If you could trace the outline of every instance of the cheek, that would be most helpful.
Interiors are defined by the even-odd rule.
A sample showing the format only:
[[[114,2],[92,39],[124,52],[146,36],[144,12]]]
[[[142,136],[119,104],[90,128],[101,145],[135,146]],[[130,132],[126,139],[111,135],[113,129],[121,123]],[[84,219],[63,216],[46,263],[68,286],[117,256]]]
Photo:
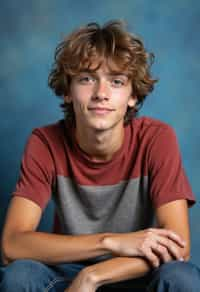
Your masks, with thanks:
[[[86,105],[87,107],[88,99],[89,97],[87,92],[83,89],[81,90],[77,89],[72,91],[72,95],[71,95],[74,108],[75,109],[80,109],[85,107]]]
[[[118,106],[118,108],[121,108],[123,110],[127,108],[129,100],[129,97],[128,92],[123,92],[119,93],[116,97],[115,95],[115,100]]]
[[[77,114],[84,111],[84,109],[86,106],[83,102],[82,100],[78,99],[77,99],[73,101],[73,106],[74,110]]]

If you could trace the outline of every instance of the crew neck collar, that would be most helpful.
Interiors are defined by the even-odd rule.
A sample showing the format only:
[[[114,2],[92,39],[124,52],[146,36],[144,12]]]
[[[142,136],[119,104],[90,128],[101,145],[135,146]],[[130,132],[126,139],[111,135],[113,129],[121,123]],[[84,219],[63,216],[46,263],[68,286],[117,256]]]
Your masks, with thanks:
[[[71,141],[72,139],[73,150],[76,155],[76,158],[80,160],[88,165],[93,168],[98,168],[104,166],[115,164],[120,159],[123,154],[125,146],[125,143],[127,128],[128,127],[124,126],[124,136],[123,141],[119,149],[115,152],[114,153],[111,159],[104,161],[95,161],[91,159],[90,155],[81,148],[78,143],[75,133],[75,126],[69,125],[65,120],[65,126],[70,133]]]

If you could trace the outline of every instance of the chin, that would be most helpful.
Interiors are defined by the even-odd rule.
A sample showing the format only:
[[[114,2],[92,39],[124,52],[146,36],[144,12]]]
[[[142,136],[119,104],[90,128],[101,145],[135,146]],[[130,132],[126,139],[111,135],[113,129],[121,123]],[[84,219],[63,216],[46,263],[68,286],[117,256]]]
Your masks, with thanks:
[[[104,131],[115,128],[116,127],[120,127],[120,123],[121,124],[123,128],[123,119],[121,119],[114,121],[110,121],[105,119],[101,119],[99,120],[88,120],[88,124],[87,122],[88,127],[95,130]]]
[[[110,129],[110,127],[102,126],[93,126],[93,129],[97,131],[104,131]]]
[[[108,124],[110,123],[106,123],[108,122],[104,120],[98,121],[97,120],[93,121],[95,120],[91,121],[91,120],[87,122],[87,127],[92,128],[98,130],[103,130],[109,128],[110,125]]]
[[[115,128],[116,125],[114,124],[108,124],[110,125],[106,124],[100,124],[98,125],[93,125],[92,128],[97,131],[102,131],[113,130],[111,129]]]

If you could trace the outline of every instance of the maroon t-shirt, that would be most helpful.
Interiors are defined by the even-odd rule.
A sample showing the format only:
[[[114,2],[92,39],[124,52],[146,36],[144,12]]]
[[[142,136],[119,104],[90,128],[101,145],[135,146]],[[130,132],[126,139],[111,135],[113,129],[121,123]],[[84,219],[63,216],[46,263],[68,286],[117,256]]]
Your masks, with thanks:
[[[54,199],[60,223],[60,232],[66,234],[80,234],[104,232],[130,232],[153,226],[155,209],[169,202],[185,198],[191,206],[195,201],[182,164],[179,148],[174,130],[168,125],[160,121],[146,117],[135,118],[135,119],[125,127],[125,137],[121,148],[115,153],[110,161],[104,162],[93,162],[90,158],[77,144],[74,135],[75,130],[62,119],[58,123],[35,129],[27,142],[21,166],[21,173],[13,195],[24,197],[34,202],[44,209],[50,199]]]

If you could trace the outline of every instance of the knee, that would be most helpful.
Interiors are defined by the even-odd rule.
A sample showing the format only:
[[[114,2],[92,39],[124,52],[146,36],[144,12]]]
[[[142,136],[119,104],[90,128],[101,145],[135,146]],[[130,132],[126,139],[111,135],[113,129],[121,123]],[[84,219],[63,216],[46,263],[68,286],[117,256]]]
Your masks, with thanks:
[[[33,283],[37,283],[41,274],[43,268],[41,263],[36,261],[30,260],[16,260],[7,266],[4,271],[0,287],[1,287],[0,291],[29,291],[29,290]]]
[[[191,279],[196,277],[197,275],[199,279],[199,273],[198,268],[197,268],[192,264],[188,262],[184,262],[175,261],[168,263],[161,266],[159,270],[159,277],[162,279],[172,279],[183,282],[184,281],[188,282]]]
[[[164,264],[156,271],[155,276],[154,282],[156,282],[158,286],[159,285],[164,286],[171,287],[171,291],[187,291],[189,292],[196,291],[197,287],[200,287],[200,272],[198,268],[194,265],[188,262],[184,262],[174,261],[169,263]]]

